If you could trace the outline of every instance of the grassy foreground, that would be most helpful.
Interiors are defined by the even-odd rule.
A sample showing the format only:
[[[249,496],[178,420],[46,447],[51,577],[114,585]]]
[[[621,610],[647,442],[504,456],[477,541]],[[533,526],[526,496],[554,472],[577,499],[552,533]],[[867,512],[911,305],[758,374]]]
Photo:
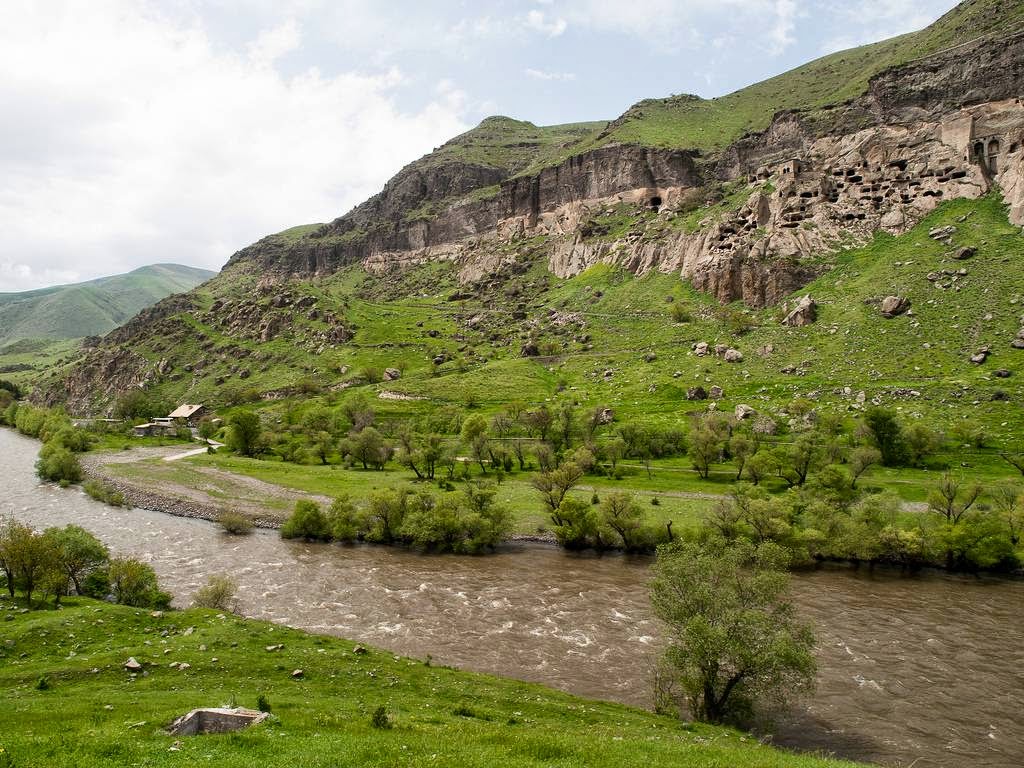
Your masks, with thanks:
[[[693,725],[619,705],[581,699],[536,685],[435,667],[375,650],[356,655],[353,643],[205,610],[191,610],[154,615],[147,611],[76,598],[68,600],[63,610],[25,613],[8,600],[0,601],[0,766],[167,766],[197,763],[221,766],[539,766],[691,766],[811,768],[854,764],[784,753],[731,730]],[[268,723],[237,734],[175,738],[162,731],[175,717],[197,707],[235,704],[255,708],[260,693],[268,699],[275,717]],[[373,728],[371,717],[379,706],[387,707],[392,728]],[[122,666],[133,655],[146,670],[134,678]],[[176,661],[191,665],[183,671],[169,666]],[[296,668],[304,671],[302,679],[292,679]]]

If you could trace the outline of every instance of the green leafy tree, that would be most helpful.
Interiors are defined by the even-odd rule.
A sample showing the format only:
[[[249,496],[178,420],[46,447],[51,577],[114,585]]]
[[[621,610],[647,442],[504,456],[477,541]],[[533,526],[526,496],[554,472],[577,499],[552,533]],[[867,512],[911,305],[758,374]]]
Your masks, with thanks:
[[[710,472],[711,465],[720,459],[723,443],[721,436],[714,430],[705,425],[701,425],[690,433],[688,455],[694,468],[702,479],[708,479]]]
[[[582,477],[582,472],[578,466],[571,462],[566,462],[560,467],[539,474],[532,479],[531,483],[541,496],[542,502],[552,521],[556,526],[564,524],[559,511],[568,493],[579,481]]]
[[[198,429],[199,435],[203,440],[208,441],[212,440],[218,433],[221,428],[214,418],[210,416],[206,416],[201,419]]]
[[[748,458],[744,465],[744,478],[757,487],[763,480],[774,472],[775,462],[773,457],[769,451],[763,450],[755,453]]]
[[[848,461],[848,467],[850,475],[850,488],[855,490],[858,480],[874,466],[878,464],[882,458],[881,452],[876,448],[869,446],[858,446],[851,451]]]
[[[940,449],[943,441],[941,435],[923,424],[914,422],[902,430],[902,438],[906,451],[908,464],[915,467],[921,467],[927,459]]]
[[[907,462],[907,450],[904,442],[901,428],[893,411],[878,407],[874,407],[867,410],[864,417],[864,423],[874,445],[880,452],[883,465],[889,467],[901,466]]]
[[[996,486],[992,494],[993,504],[997,514],[1005,526],[1007,534],[1013,546],[1017,547],[1021,542],[1024,531],[1024,490],[1019,485],[1012,483],[1004,483]]]
[[[560,546],[570,549],[583,549],[591,547],[604,550],[606,545],[601,535],[599,515],[592,505],[581,499],[570,497],[563,499],[556,512],[557,523],[554,527],[555,536]]]
[[[331,540],[331,528],[323,511],[317,503],[308,499],[300,499],[296,503],[292,513],[281,529],[281,536],[286,539],[301,538],[311,540]]]
[[[108,548],[91,533],[76,525],[69,525],[62,528],[50,528],[44,533],[53,545],[59,564],[74,587],[76,594],[84,595],[83,584],[90,573],[106,566],[110,560]]]
[[[32,596],[36,589],[52,580],[53,573],[59,570],[58,553],[52,540],[48,537],[35,533],[29,526],[13,521],[8,521],[0,534],[0,560],[8,582],[8,590],[13,599],[16,587],[21,589],[25,594],[27,606],[32,607]]]
[[[130,606],[161,609],[170,606],[171,596],[160,589],[155,572],[149,565],[132,558],[117,558],[110,561],[109,574],[110,588],[117,603]]]
[[[261,425],[259,417],[255,412],[248,410],[237,410],[228,418],[228,428],[227,445],[229,449],[244,456],[253,457],[262,452],[261,441]]]
[[[366,517],[356,506],[346,494],[335,498],[327,512],[327,517],[331,538],[340,542],[352,543],[365,536],[367,525]]]
[[[400,539],[405,518],[414,504],[423,505],[427,503],[425,496],[415,497],[409,489],[401,489],[389,489],[369,494],[366,514],[367,526],[366,539],[371,542],[388,544]]]
[[[791,487],[801,487],[806,481],[811,471],[821,463],[820,436],[815,433],[811,432],[800,435],[792,444],[775,447],[773,454],[777,467],[777,475]]]
[[[148,421],[154,418],[167,416],[171,411],[171,406],[165,401],[142,389],[132,389],[119,396],[115,402],[113,413],[115,418],[127,421]]]
[[[735,478],[738,482],[742,477],[747,460],[757,451],[757,443],[748,435],[737,432],[728,440],[728,450],[729,454],[737,468]]]
[[[77,456],[59,443],[49,442],[43,445],[36,463],[36,471],[40,479],[64,484],[77,483],[82,479],[82,470]]]
[[[481,468],[482,472],[486,475],[487,469],[484,458],[488,455],[489,438],[488,433],[488,420],[481,414],[472,414],[463,421],[461,435],[462,439]]]
[[[343,446],[343,451],[361,463],[363,469],[368,469],[372,466],[375,470],[382,470],[395,451],[376,428],[368,426],[346,440]]]
[[[644,534],[644,516],[641,508],[630,494],[622,492],[614,492],[606,495],[601,501],[598,507],[599,520],[602,526],[614,532],[621,540],[623,548],[627,551],[638,551],[646,548],[647,538]]]
[[[966,565],[964,555],[970,547],[970,539],[975,534],[964,532],[970,521],[968,517],[982,493],[982,487],[975,483],[965,484],[962,479],[954,477],[952,473],[945,472],[937,485],[928,495],[928,510],[942,519],[942,527],[939,534],[944,546],[946,567],[951,570],[959,565]]]
[[[740,720],[749,716],[758,702],[784,700],[812,688],[816,666],[813,655],[814,637],[810,627],[796,618],[792,604],[786,600],[788,553],[773,543],[757,547],[745,542],[715,547],[680,541],[660,549],[650,594],[655,613],[669,628],[669,645],[665,652],[663,668],[680,687],[692,718],[711,723]]]

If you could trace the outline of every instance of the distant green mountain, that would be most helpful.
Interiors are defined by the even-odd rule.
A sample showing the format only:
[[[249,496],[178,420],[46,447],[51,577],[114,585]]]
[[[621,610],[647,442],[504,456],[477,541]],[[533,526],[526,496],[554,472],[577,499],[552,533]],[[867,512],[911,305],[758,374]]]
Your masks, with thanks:
[[[171,294],[188,291],[214,276],[215,272],[177,264],[159,264],[140,268],[129,273],[79,283],[16,293],[0,293],[0,348],[22,339],[72,339],[105,334],[146,308]]]

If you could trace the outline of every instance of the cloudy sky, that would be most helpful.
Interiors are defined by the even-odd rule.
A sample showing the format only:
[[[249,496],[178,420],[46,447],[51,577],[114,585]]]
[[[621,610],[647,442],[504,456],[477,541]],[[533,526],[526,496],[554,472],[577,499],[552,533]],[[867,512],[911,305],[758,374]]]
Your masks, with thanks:
[[[0,293],[123,272],[148,263],[176,262],[218,269],[234,251],[265,234],[301,223],[331,220],[373,193],[400,167],[493,113],[545,124],[613,118],[642,98],[689,92],[708,97],[724,94],[823,54],[923,27],[956,4],[952,0],[391,0],[1,0],[0,22]]]

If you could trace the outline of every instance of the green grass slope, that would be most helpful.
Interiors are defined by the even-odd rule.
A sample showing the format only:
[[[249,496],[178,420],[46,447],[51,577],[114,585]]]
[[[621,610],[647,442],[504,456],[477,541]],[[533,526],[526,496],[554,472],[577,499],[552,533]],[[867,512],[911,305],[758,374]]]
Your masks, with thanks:
[[[1024,4],[1016,0],[967,0],[923,30],[826,56],[787,72],[719,98],[707,99],[687,95],[645,100],[633,106],[605,130],[583,141],[573,148],[573,154],[601,145],[618,142],[661,147],[696,149],[711,153],[719,152],[745,133],[765,129],[776,112],[786,109],[814,110],[855,98],[865,92],[870,78],[884,70],[1003,29],[1010,29],[1024,23]]]
[[[210,307],[216,298],[255,301],[268,318],[277,315],[288,325],[279,337],[265,343],[236,336],[217,313],[180,315],[171,330],[137,340],[132,349],[154,363],[169,358],[176,370],[155,385],[155,394],[169,400],[225,404],[243,389],[257,395],[309,384],[347,396],[362,390],[375,399],[378,412],[398,418],[427,414],[445,405],[496,410],[512,401],[536,404],[569,397],[583,407],[607,405],[621,417],[672,421],[702,404],[686,401],[687,387],[719,385],[726,393],[719,407],[730,410],[740,402],[777,415],[796,397],[811,397],[819,410],[855,416],[857,392],[944,430],[967,418],[979,421],[1004,445],[1024,442],[1020,433],[1024,352],[1010,347],[1024,313],[1024,278],[1015,266],[1024,256],[1024,244],[996,194],[980,200],[949,201],[902,237],[879,235],[869,246],[838,252],[835,267],[804,290],[820,302],[818,323],[794,330],[781,324],[779,309],[751,310],[741,306],[721,307],[674,276],[654,273],[640,278],[607,265],[565,281],[548,274],[541,239],[515,244],[524,272],[503,274],[467,293],[458,286],[450,263],[431,263],[387,278],[368,275],[357,265],[324,279],[289,284],[293,294],[316,297],[320,318],[270,306],[271,298],[252,299],[247,275],[224,275],[196,290],[199,306]],[[699,341],[732,345],[745,355],[741,364],[694,356],[690,347]],[[954,261],[951,248],[928,237],[930,227],[955,225],[954,245],[979,248],[972,260]],[[337,345],[315,342],[329,312],[355,331],[352,340]],[[876,301],[889,294],[902,294],[912,301],[913,315],[883,319]],[[972,365],[967,358],[985,344],[993,350],[985,365]],[[377,384],[377,377],[388,366],[403,369],[399,381]],[[928,273],[964,269],[968,274],[929,282]],[[683,304],[690,322],[674,323],[671,304]],[[534,342],[542,355],[524,358],[522,347]],[[180,371],[199,360],[203,369],[186,376]],[[419,399],[378,399],[382,391]],[[993,378],[995,369],[1009,370],[1010,379]]]
[[[171,294],[187,291],[212,277],[214,272],[176,264],[159,264],[140,268],[129,273],[76,284],[60,286],[25,292],[0,294],[0,346],[24,339],[70,339],[106,334],[143,309]]]
[[[0,652],[0,765],[66,768],[141,765],[157,767],[198,763],[221,766],[481,766],[550,766],[577,767],[670,766],[712,768],[839,768],[854,764],[784,753],[730,730],[683,724],[673,719],[614,704],[585,700],[538,686],[443,668],[373,650],[357,655],[353,643],[205,610],[178,611],[155,617],[145,611],[74,598],[62,611],[23,613],[9,601],[0,600],[4,641]],[[254,708],[261,693],[268,699],[275,717],[270,722],[236,734],[174,737],[162,730],[176,717],[197,707],[236,705]],[[371,714],[381,705],[388,710],[392,728],[372,728]],[[145,673],[132,677],[122,666],[131,655],[145,666]],[[189,669],[170,668],[172,662],[187,662]],[[295,669],[304,670],[302,679],[293,679]]]
[[[605,122],[578,123],[549,126],[537,126],[531,123],[502,116],[494,116],[486,119],[473,129],[447,142],[419,161],[426,167],[452,162],[456,162],[507,169],[513,174],[520,171],[529,165],[544,164],[569,145],[605,126]]]

